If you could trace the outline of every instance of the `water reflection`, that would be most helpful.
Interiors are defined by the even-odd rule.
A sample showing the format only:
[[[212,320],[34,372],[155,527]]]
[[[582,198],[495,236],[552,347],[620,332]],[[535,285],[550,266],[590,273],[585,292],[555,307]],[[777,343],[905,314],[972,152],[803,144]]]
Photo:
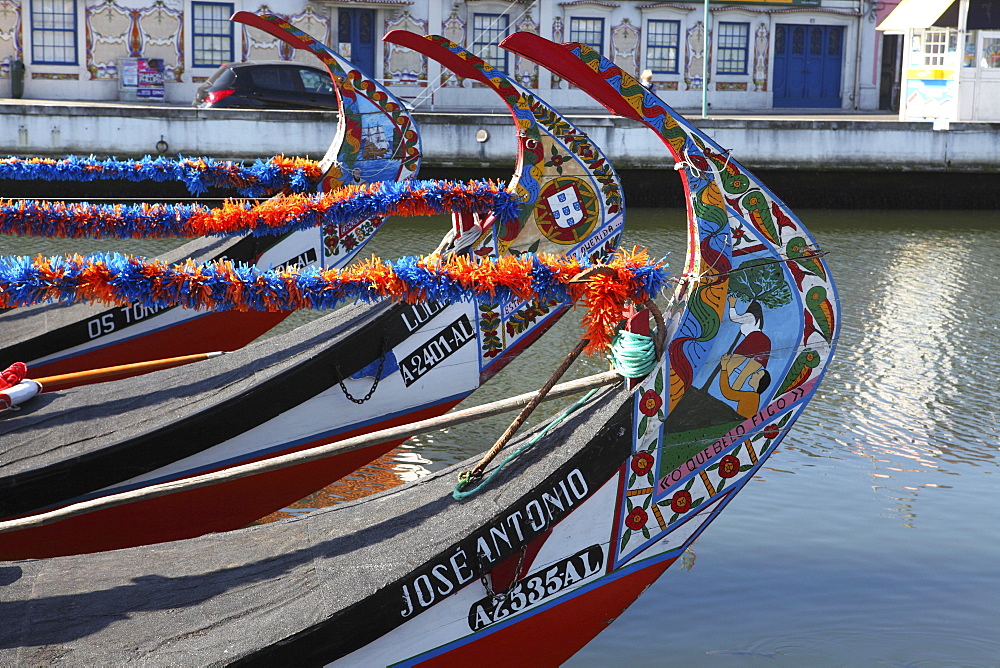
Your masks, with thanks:
[[[814,231],[832,252],[828,260],[840,286],[844,313],[839,351],[827,381],[797,429],[796,442],[808,441],[826,454],[848,451],[867,460],[871,488],[885,498],[887,512],[909,525],[914,519],[916,496],[931,490],[951,490],[970,465],[996,467],[1000,431],[994,406],[997,395],[994,382],[1000,367],[989,351],[998,345],[999,303],[984,293],[981,286],[995,284],[998,273],[988,249],[1000,247],[1000,232],[993,226],[969,227],[965,217],[907,213],[866,218],[864,227],[835,227],[834,220]]]
[[[320,508],[328,507],[352,501],[411,482],[428,475],[431,471],[425,466],[431,463],[411,444],[407,443],[378,458],[350,475],[338,480],[289,506],[258,520],[255,524],[261,524],[301,515]]]

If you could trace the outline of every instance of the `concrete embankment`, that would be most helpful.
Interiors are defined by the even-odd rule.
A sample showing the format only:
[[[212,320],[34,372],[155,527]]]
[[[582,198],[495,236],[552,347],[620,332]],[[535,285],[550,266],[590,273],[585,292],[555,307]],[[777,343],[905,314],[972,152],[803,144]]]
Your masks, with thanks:
[[[900,122],[892,115],[809,114],[733,115],[714,111],[707,120],[691,114],[690,120],[731,151],[734,158],[761,174],[774,190],[789,200],[788,191],[800,195],[799,206],[880,206],[1000,208],[1000,124],[958,123],[937,130],[930,122]],[[123,158],[162,154],[246,160],[281,155],[321,158],[335,131],[336,114],[327,112],[208,110],[171,106],[5,100],[0,101],[0,152],[17,156],[110,155]],[[498,109],[495,113],[474,115],[443,111],[414,113],[423,140],[424,176],[467,178],[486,176],[508,179],[516,157],[510,116]],[[680,202],[680,188],[663,187],[663,171],[672,169],[674,160],[646,128],[637,123],[593,111],[567,112],[567,117],[601,146],[629,185],[632,205],[672,205]]]

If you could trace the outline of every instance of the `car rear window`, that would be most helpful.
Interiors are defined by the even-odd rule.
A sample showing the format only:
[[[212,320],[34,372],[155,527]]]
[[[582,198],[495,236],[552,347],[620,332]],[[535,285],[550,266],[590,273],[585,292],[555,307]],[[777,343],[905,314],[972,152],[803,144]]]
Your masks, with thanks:
[[[300,88],[297,84],[298,74],[293,68],[279,67],[256,67],[249,70],[250,77],[253,83],[257,87],[275,90],[290,91],[296,91]]]
[[[212,74],[210,78],[206,82],[206,84],[216,89],[228,88],[232,86],[233,81],[235,77],[233,70],[227,67],[222,67]]]
[[[329,74],[307,69],[300,69],[300,73],[305,90],[309,92],[328,94],[332,94],[333,91],[332,82]]]

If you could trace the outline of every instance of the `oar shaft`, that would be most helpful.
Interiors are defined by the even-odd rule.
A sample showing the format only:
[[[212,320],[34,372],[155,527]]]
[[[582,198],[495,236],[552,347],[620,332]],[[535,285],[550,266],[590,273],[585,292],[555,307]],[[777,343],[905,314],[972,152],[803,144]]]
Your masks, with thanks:
[[[233,467],[207,474],[159,484],[77,503],[59,509],[22,518],[0,522],[0,534],[49,524],[98,510],[122,505],[144,499],[149,499],[247,477],[341,454],[384,442],[404,438],[519,409],[536,397],[537,391],[432,418],[373,432],[333,443],[269,459]],[[544,400],[552,400],[621,381],[622,377],[616,372],[610,371],[557,385],[548,392]]]
[[[42,386],[42,392],[54,391],[82,384],[107,381],[127,376],[140,374],[170,368],[204,360],[222,355],[222,352],[209,352],[175,357],[100,368],[89,370],[56,375],[33,379]]]

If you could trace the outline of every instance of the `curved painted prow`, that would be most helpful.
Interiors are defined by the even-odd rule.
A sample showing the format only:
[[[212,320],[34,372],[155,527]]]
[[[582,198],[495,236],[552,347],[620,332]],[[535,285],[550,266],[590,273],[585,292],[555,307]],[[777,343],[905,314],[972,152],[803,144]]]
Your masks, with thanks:
[[[598,258],[607,257],[617,246],[624,222],[624,205],[620,180],[601,149],[556,110],[501,71],[441,36],[424,36],[396,29],[388,33],[384,40],[413,50],[437,61],[460,77],[474,80],[495,91],[508,107],[514,121],[518,144],[516,168],[507,190],[520,194],[525,203],[519,222],[494,227],[492,219],[483,220],[475,229],[467,228],[456,232],[493,233],[492,240],[486,234],[478,238],[476,253],[497,253],[544,252],[585,255]],[[562,198],[569,208],[556,206]]]
[[[729,333],[744,307],[759,310],[764,334],[773,333],[767,362],[771,385],[760,395],[760,406],[795,387],[814,387],[832,355],[839,328],[839,302],[833,281],[816,242],[790,209],[726,151],[623,70],[583,44],[557,44],[531,33],[515,33],[501,42],[501,46],[547,68],[591,93],[597,101],[614,113],[641,122],[655,131],[673,156],[688,193],[689,248],[685,272],[675,295],[675,308],[685,307],[683,317],[677,317],[671,339],[671,407],[675,407],[690,389],[713,394],[721,377],[719,359],[739,349],[741,335]]]
[[[337,132],[320,165],[322,175],[319,190],[328,191],[344,186],[383,181],[399,181],[413,178],[418,171],[422,154],[419,135],[407,108],[384,86],[356,68],[348,61],[314,38],[277,16],[269,14],[258,15],[240,10],[230,20],[259,29],[285,42],[294,48],[310,52],[323,62],[332,77],[339,108]],[[322,243],[324,268],[343,267],[357,256],[379,229],[385,219],[375,218],[353,226],[324,229]]]
[[[285,42],[294,48],[310,52],[322,61],[332,76],[338,101],[339,115],[337,134],[320,165],[324,173],[320,189],[326,191],[344,185],[382,181],[396,181],[411,178],[418,172],[421,156],[420,140],[414,123],[405,105],[384,86],[361,71],[328,47],[280,17],[270,14],[258,15],[240,10],[230,20],[259,29]]]

